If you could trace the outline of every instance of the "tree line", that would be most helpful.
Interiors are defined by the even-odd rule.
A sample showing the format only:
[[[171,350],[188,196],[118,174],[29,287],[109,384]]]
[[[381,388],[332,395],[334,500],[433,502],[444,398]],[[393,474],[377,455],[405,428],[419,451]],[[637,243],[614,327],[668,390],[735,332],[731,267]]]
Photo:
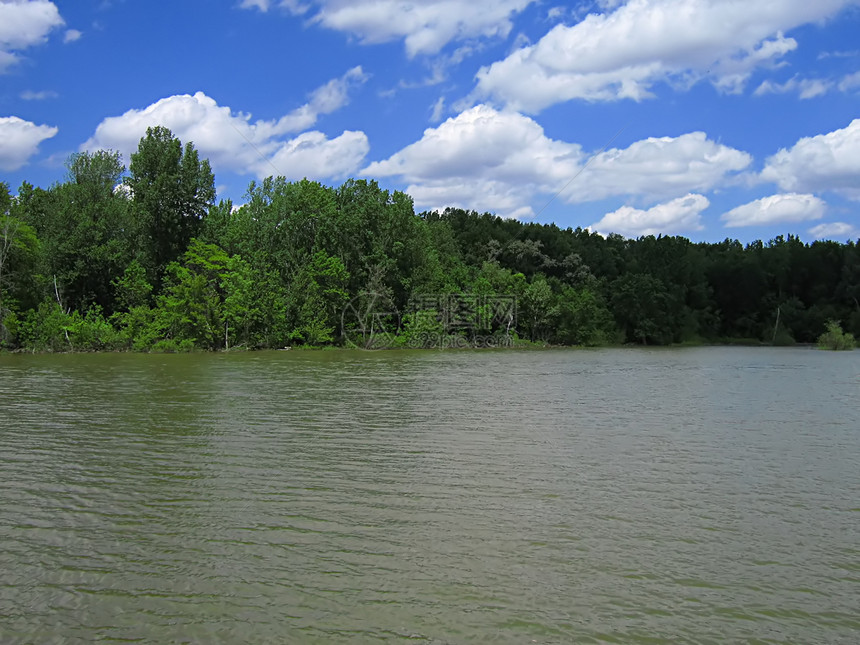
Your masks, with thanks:
[[[835,321],[860,336],[860,245],[820,240],[809,244],[792,235],[744,245],[736,240],[701,244],[676,236],[645,236],[637,239],[515,220],[459,209],[415,214],[409,195],[384,190],[374,181],[350,179],[338,187],[274,177],[250,184],[243,206],[216,200],[214,177],[208,161],[201,159],[192,143],[183,144],[167,128],[150,128],[125,169],[118,152],[81,152],[67,160],[67,180],[44,190],[25,182],[13,198],[8,185],[0,182],[0,349],[36,351],[103,350],[163,351],[339,345],[386,329],[388,345],[422,346],[429,339],[455,338],[467,344],[489,338],[572,345],[697,343],[701,342],[812,343]],[[504,315],[486,315],[501,302]]]

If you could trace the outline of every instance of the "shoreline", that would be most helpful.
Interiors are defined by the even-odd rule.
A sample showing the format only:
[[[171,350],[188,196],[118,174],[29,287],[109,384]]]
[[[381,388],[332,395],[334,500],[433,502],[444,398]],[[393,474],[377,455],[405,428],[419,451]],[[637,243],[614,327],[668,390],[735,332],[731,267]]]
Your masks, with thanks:
[[[210,350],[197,348],[178,351],[142,351],[131,349],[78,350],[72,349],[65,351],[33,351],[24,349],[0,350],[0,357],[27,355],[37,356],[54,355],[115,354],[132,355],[234,354],[295,351],[303,353],[346,352],[378,353],[383,352],[424,351],[446,352],[461,351],[522,351],[579,350],[588,351],[614,349],[634,349],[667,350],[709,348],[792,349],[819,349],[815,343],[774,344],[765,342],[753,342],[748,339],[733,339],[728,341],[700,342],[688,342],[662,345],[636,344],[576,345],[540,344],[529,341],[517,341],[512,345],[485,346],[475,345],[440,346],[420,347],[398,346],[371,348],[352,346],[293,346],[265,348],[237,348]]]

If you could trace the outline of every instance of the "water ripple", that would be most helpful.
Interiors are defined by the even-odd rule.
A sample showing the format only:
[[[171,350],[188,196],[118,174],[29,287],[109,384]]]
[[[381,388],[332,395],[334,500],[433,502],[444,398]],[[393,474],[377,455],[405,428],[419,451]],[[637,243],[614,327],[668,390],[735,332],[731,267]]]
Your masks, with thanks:
[[[803,350],[711,349],[683,351],[415,352],[308,352],[173,356],[0,356],[0,639],[3,643],[114,642],[723,643],[852,643],[860,641],[860,512],[860,417],[855,403],[860,370],[855,358]]]

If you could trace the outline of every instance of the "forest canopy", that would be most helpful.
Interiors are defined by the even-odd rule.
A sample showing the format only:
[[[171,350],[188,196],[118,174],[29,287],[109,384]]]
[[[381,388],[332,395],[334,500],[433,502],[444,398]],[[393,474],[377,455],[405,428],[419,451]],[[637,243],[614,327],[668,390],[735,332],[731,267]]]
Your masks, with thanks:
[[[624,237],[502,218],[461,209],[416,213],[409,195],[384,190],[374,181],[350,179],[338,187],[271,177],[249,186],[243,206],[216,200],[215,181],[208,161],[200,159],[193,143],[182,144],[166,127],[150,128],[125,169],[118,152],[104,151],[75,153],[67,162],[67,179],[45,190],[24,183],[13,198],[8,185],[0,182],[0,349],[36,351],[103,350],[164,351],[350,344],[360,337],[362,346],[432,346],[452,340],[472,346],[488,339],[576,345],[724,342],[813,343],[832,321],[860,337],[860,248],[856,242],[804,241],[793,235],[744,245],[734,240],[703,244],[673,236]],[[367,344],[368,335],[386,342]]]

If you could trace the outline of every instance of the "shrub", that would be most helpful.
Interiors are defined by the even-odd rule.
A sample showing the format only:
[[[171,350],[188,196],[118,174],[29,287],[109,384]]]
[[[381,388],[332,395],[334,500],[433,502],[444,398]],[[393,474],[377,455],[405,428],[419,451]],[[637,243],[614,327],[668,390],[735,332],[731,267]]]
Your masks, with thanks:
[[[42,351],[58,352],[72,349],[66,326],[70,323],[68,314],[62,310],[56,302],[46,301],[39,304],[38,308],[29,310],[24,314],[18,329],[18,338],[21,346],[33,352]]]
[[[67,315],[67,322],[63,328],[68,334],[69,343],[75,350],[100,351],[119,349],[123,344],[122,335],[104,317],[99,306],[94,306],[87,311],[86,315],[82,316],[76,311]]]
[[[195,350],[195,346],[193,340],[187,339],[178,340],[178,339],[171,338],[158,341],[151,346],[151,351],[157,353],[187,353]]]
[[[818,347],[821,349],[837,351],[844,350],[852,350],[855,346],[855,340],[853,335],[844,332],[838,322],[832,320],[827,322],[827,331],[818,338]]]

